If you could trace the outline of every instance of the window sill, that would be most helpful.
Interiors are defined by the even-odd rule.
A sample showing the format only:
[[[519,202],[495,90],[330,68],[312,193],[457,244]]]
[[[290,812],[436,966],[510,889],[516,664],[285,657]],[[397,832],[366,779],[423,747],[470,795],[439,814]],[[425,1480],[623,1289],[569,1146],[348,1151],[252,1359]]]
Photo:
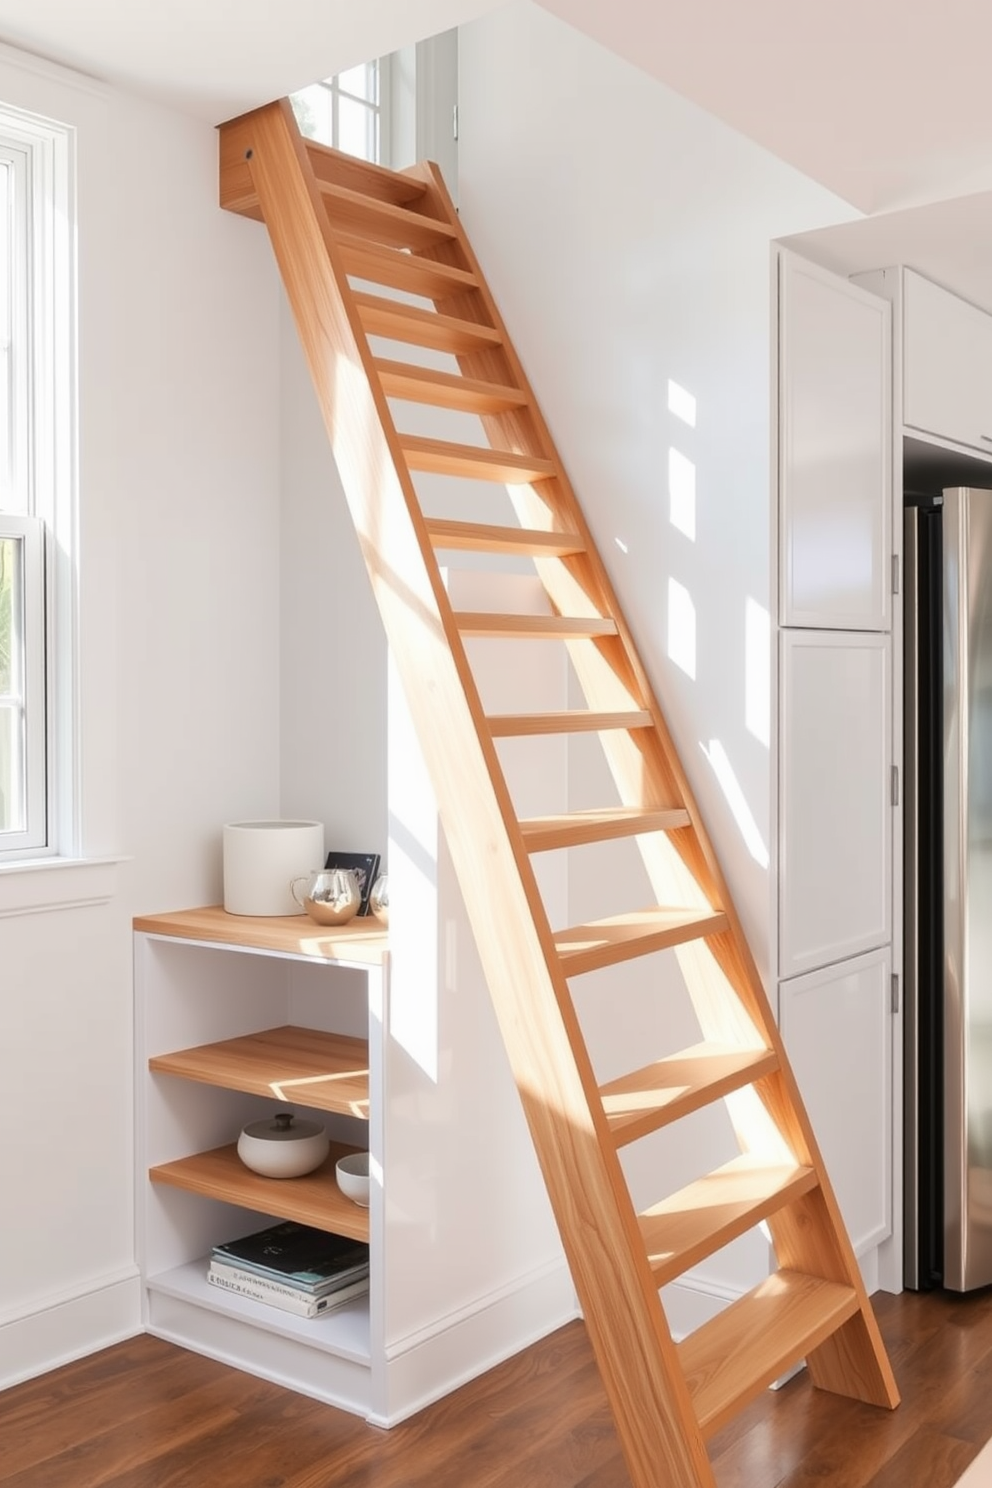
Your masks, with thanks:
[[[123,858],[76,859],[52,857],[0,864],[0,918],[24,914],[43,913],[50,910],[83,907],[101,904],[110,900],[117,892],[117,869]]]

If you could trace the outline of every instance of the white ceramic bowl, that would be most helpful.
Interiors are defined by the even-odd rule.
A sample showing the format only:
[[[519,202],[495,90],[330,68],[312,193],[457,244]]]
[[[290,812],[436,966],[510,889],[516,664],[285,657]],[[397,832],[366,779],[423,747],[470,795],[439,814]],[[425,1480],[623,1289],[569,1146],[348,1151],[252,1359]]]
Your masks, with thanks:
[[[246,1166],[262,1176],[277,1178],[299,1177],[316,1169],[326,1158],[329,1148],[329,1141],[324,1127],[315,1122],[298,1119],[290,1112],[280,1112],[273,1117],[247,1125],[240,1134],[237,1148],[239,1157]]]
[[[336,1180],[341,1191],[355,1203],[364,1207],[369,1207],[370,1182],[369,1169],[369,1152],[363,1152],[346,1155],[336,1162]]]

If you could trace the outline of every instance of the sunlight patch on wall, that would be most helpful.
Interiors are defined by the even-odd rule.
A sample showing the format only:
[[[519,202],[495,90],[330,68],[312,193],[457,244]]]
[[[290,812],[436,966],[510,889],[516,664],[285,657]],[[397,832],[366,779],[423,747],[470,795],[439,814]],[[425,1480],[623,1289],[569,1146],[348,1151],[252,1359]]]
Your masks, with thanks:
[[[745,723],[749,732],[767,748],[770,744],[770,697],[771,681],[770,618],[768,610],[749,597],[745,609]]]
[[[670,506],[670,519],[673,526],[691,540],[695,542],[696,528],[696,471],[694,463],[675,448],[669,448],[668,475]]]
[[[719,740],[711,740],[708,748],[704,743],[700,746],[711,765],[750,854],[761,867],[767,869],[769,865],[769,853],[726,752]]]
[[[667,385],[668,391],[668,410],[690,427],[695,428],[696,422],[696,401],[695,397],[673,380],[669,380]]]
[[[696,610],[689,592],[673,578],[669,578],[668,593],[668,654],[670,659],[694,681],[696,676]]]

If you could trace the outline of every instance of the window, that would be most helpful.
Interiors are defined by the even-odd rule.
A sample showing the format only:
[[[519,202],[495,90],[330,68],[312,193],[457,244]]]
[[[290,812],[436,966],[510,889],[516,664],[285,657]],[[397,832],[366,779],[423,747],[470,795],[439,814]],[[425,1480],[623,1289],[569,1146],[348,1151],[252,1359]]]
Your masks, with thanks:
[[[71,193],[72,131],[53,122],[0,105],[0,862],[74,848],[70,793],[72,742],[67,729],[72,717],[72,622],[74,610],[74,470],[71,403],[73,388],[73,303]]]
[[[385,142],[388,138],[384,101],[388,94],[388,57],[359,65],[328,79],[313,84],[293,95],[291,101],[302,135],[369,161],[384,163]]]

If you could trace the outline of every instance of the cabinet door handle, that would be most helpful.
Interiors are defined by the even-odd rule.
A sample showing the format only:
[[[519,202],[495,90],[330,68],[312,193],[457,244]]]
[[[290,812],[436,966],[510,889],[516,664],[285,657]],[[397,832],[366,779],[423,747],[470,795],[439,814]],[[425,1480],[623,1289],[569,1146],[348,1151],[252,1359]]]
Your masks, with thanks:
[[[979,436],[982,441],[992,443],[992,435],[987,435],[983,434]]]

